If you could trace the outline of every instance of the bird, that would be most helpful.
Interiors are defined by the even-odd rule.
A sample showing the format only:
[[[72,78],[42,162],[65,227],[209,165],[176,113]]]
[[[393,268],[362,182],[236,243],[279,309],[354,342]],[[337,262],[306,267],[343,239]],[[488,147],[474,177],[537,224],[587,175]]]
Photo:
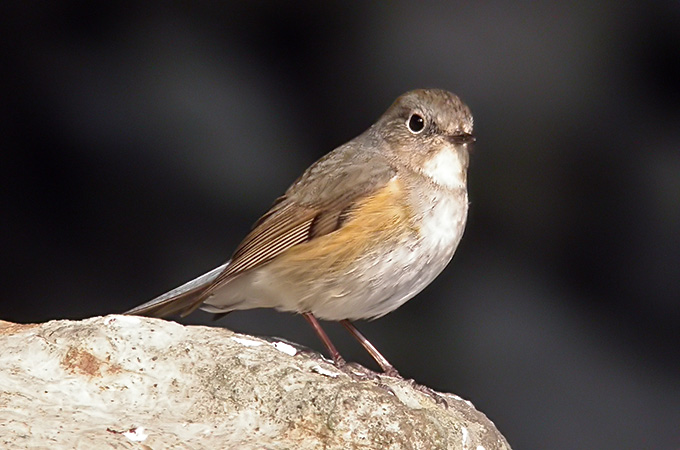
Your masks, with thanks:
[[[178,314],[185,316],[200,308],[218,317],[236,310],[267,308],[301,314],[315,330],[338,367],[347,364],[317,320],[339,321],[361,344],[380,366],[384,374],[399,377],[399,371],[353,326],[352,321],[376,319],[398,308],[429,285],[451,261],[465,229],[468,211],[467,176],[471,146],[475,142],[471,110],[453,93],[439,89],[416,89],[399,96],[380,118],[363,133],[325,155],[306,170],[253,226],[226,263],[148,302],[129,310],[124,314],[163,317]]]

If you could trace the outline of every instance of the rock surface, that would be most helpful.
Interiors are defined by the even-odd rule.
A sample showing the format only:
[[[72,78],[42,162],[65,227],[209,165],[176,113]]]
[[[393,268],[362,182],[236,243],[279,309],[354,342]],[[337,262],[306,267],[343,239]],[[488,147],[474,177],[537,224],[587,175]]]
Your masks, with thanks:
[[[509,445],[490,420],[468,402],[450,394],[440,394],[447,400],[448,408],[405,381],[384,376],[359,378],[324,361],[318,354],[302,352],[287,343],[272,342],[218,328],[186,326],[164,320],[125,316],[107,316],[78,321],[54,321],[43,324],[21,325],[0,321],[0,448],[166,449],[170,448],[205,449],[403,449],[432,449],[437,448],[483,450],[510,449]]]

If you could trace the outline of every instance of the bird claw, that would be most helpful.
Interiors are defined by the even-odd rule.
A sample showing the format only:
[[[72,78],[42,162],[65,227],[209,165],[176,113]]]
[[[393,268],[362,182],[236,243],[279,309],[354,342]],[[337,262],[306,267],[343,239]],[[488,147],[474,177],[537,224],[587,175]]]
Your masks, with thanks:
[[[340,365],[336,361],[336,366],[340,368],[344,372],[354,379],[358,381],[375,380],[379,380],[379,374],[357,363],[351,362],[345,362],[344,359]]]
[[[404,380],[415,390],[423,393],[433,399],[436,403],[441,405],[448,409],[449,405],[446,399],[443,395],[429,387],[422,385],[418,383],[412,379]]]

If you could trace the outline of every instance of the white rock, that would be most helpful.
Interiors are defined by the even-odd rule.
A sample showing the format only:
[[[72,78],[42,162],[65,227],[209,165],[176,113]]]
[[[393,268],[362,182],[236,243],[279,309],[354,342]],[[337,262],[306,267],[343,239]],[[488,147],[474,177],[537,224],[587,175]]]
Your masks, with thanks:
[[[303,351],[291,356],[258,338],[236,334],[226,329],[181,325],[164,320],[110,316],[77,321],[54,321],[43,324],[20,325],[0,321],[0,442],[3,448],[118,448],[267,449],[366,448],[396,449],[405,448],[483,448],[487,450],[510,449],[505,439],[484,415],[451,394],[442,394],[450,406],[446,408],[405,381],[383,376],[378,379],[356,380],[319,357]]]

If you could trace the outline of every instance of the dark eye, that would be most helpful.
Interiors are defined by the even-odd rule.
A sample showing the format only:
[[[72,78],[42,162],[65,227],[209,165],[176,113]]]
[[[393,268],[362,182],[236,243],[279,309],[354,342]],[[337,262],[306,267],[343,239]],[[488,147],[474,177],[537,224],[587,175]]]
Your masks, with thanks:
[[[418,134],[424,129],[425,123],[423,117],[418,114],[414,113],[409,117],[407,124],[408,129],[414,134]]]

